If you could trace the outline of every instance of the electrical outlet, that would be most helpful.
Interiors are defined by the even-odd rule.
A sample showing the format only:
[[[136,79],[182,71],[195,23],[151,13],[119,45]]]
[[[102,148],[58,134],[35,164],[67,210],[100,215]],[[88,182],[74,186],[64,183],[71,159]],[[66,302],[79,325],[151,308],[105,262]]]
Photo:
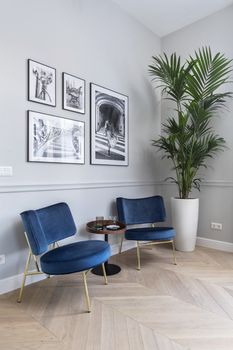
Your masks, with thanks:
[[[222,228],[222,224],[220,223],[211,222],[211,229],[216,230],[220,230],[221,232]]]
[[[1,166],[0,169],[0,176],[3,177],[9,177],[13,175],[13,168],[10,166]]]
[[[0,255],[0,265],[3,264],[5,264],[5,255]]]

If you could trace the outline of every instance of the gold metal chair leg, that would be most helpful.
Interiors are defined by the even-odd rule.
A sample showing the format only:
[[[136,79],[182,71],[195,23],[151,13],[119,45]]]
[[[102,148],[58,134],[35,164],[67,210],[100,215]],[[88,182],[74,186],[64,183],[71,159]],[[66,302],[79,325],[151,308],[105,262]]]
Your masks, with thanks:
[[[84,286],[86,300],[88,313],[89,312],[91,312],[90,301],[88,290],[87,283],[87,278],[86,278],[88,271],[86,271],[81,274],[83,274],[83,278]]]
[[[141,269],[140,254],[139,243],[137,240],[137,257],[138,265],[137,269],[140,270]]]
[[[124,235],[122,235],[121,238],[120,246],[119,253],[120,255],[122,253],[122,249],[124,237]]]
[[[23,280],[22,283],[18,299],[17,300],[18,303],[21,303],[22,299],[23,291],[25,286],[26,278],[26,277],[30,275],[34,275],[43,274],[43,272],[41,272],[38,262],[36,257],[32,252],[28,238],[26,232],[24,232],[27,244],[28,244],[29,250],[28,256],[25,267],[24,272]],[[36,271],[29,271],[29,267],[31,258],[32,256],[36,267]]]
[[[39,266],[35,255],[32,255],[34,260],[37,271],[40,272]]]
[[[175,248],[174,240],[172,240],[172,244],[173,254],[173,264],[176,265],[177,265],[176,257]]]
[[[29,251],[28,256],[25,267],[23,279],[20,291],[19,296],[17,300],[18,303],[21,303],[22,299],[23,292],[25,284],[26,278],[28,272],[28,268],[30,263],[31,255],[32,257],[31,251]]]
[[[106,264],[102,263],[103,274],[106,286],[108,283],[106,272],[105,265]]]

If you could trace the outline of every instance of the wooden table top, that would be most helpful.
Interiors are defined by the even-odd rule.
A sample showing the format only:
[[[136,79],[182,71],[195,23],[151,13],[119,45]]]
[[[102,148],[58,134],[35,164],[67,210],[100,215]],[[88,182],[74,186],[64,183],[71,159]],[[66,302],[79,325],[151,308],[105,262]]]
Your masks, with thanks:
[[[113,221],[111,220],[103,220],[103,227],[102,229],[96,228],[96,221],[92,221],[87,223],[86,226],[87,231],[92,233],[99,234],[121,234],[125,233],[126,225],[118,221],[115,222],[114,225],[118,225],[119,227],[118,229],[110,230],[112,229],[107,229],[107,227],[105,226],[112,225],[113,225]]]

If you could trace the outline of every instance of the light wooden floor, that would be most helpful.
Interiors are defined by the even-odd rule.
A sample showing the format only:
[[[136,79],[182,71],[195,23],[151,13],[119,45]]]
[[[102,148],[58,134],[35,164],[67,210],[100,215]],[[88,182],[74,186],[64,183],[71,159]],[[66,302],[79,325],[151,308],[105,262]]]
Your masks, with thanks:
[[[105,286],[101,277],[89,274],[89,289],[92,300],[92,314],[85,313],[85,307],[82,283],[80,274],[65,276],[54,277],[26,287],[22,304],[15,303],[17,292],[9,293],[0,297],[0,350],[27,349],[54,350],[186,350],[218,350],[233,349],[233,254],[198,247],[194,253],[185,253],[177,252],[178,266],[172,265],[172,250],[165,246],[149,248],[144,248],[142,252],[142,269],[139,273],[136,269],[136,251],[132,250],[110,259],[123,267],[121,273],[109,278],[109,285]]]

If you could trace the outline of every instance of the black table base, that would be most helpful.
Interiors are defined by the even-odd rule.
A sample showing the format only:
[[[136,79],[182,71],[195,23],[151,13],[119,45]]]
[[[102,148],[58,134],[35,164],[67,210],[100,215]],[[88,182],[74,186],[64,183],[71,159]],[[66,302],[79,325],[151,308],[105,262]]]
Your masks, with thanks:
[[[121,270],[120,266],[113,264],[109,264],[108,261],[105,265],[106,275],[109,276],[114,275],[120,272]],[[103,272],[102,265],[101,265],[97,267],[92,269],[91,271],[93,274],[103,276]]]
[[[107,260],[104,264],[105,265],[106,275],[109,276],[114,275],[120,272],[121,270],[120,266],[113,264],[109,264]],[[103,272],[102,265],[100,265],[95,268],[94,267],[91,271],[93,274],[103,276]],[[105,241],[108,242],[108,234],[105,234]]]

